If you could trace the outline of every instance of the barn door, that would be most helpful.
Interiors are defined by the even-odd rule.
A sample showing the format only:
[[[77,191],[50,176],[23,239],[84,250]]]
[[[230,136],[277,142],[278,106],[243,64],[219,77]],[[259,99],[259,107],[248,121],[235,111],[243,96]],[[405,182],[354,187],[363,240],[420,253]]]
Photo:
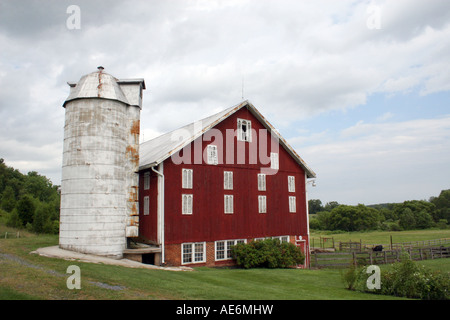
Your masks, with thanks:
[[[309,253],[307,249],[306,242],[307,241],[303,239],[302,236],[295,236],[295,243],[297,247],[299,247],[305,256],[305,259],[303,264],[299,265],[297,265],[297,268],[306,268],[307,264],[308,266],[309,257]]]

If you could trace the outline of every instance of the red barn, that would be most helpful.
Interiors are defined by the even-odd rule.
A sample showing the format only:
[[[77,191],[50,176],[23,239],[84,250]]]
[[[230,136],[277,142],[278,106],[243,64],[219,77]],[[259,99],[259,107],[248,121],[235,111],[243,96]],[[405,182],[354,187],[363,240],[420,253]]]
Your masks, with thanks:
[[[204,119],[140,144],[139,187],[139,233],[142,241],[156,245],[161,251],[155,257],[155,264],[199,266],[203,265],[214,266],[233,264],[230,253],[230,246],[240,242],[248,242],[260,238],[273,237],[296,244],[306,253],[306,266],[309,259],[309,236],[306,182],[308,178],[314,178],[315,174],[251,103],[245,102]]]

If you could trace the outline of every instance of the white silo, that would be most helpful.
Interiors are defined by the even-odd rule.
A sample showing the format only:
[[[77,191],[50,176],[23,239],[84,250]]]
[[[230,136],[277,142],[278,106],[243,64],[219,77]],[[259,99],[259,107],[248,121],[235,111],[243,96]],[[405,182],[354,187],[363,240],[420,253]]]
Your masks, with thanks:
[[[138,214],[137,210],[139,139],[139,118],[142,105],[142,91],[146,87],[143,79],[118,80],[99,67],[97,71],[83,76],[78,83],[69,83],[71,90],[69,96],[64,103],[65,113],[64,141],[61,191],[60,230],[59,243],[61,248],[86,253],[120,258],[127,245],[127,237],[138,237]]]

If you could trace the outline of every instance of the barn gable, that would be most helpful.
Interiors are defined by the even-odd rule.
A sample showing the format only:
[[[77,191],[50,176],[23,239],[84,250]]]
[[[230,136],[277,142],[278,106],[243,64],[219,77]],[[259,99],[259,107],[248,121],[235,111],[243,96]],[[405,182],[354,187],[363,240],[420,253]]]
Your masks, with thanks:
[[[243,102],[230,108],[224,110],[216,114],[185,126],[145,142],[140,145],[140,156],[139,169],[144,170],[156,166],[178,152],[211,129],[243,108],[247,108],[253,116],[257,118],[268,131],[273,136],[279,141],[279,143],[305,172],[308,178],[315,178],[316,174],[314,172],[279,133],[253,105],[248,100]],[[182,137],[182,139],[177,138]]]

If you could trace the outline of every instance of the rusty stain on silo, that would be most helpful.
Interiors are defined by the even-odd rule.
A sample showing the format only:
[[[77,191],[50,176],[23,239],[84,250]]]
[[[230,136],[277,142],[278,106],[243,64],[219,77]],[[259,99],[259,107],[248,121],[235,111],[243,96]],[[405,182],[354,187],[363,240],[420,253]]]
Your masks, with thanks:
[[[127,156],[133,164],[139,164],[139,152],[132,146],[127,146],[126,151]]]

